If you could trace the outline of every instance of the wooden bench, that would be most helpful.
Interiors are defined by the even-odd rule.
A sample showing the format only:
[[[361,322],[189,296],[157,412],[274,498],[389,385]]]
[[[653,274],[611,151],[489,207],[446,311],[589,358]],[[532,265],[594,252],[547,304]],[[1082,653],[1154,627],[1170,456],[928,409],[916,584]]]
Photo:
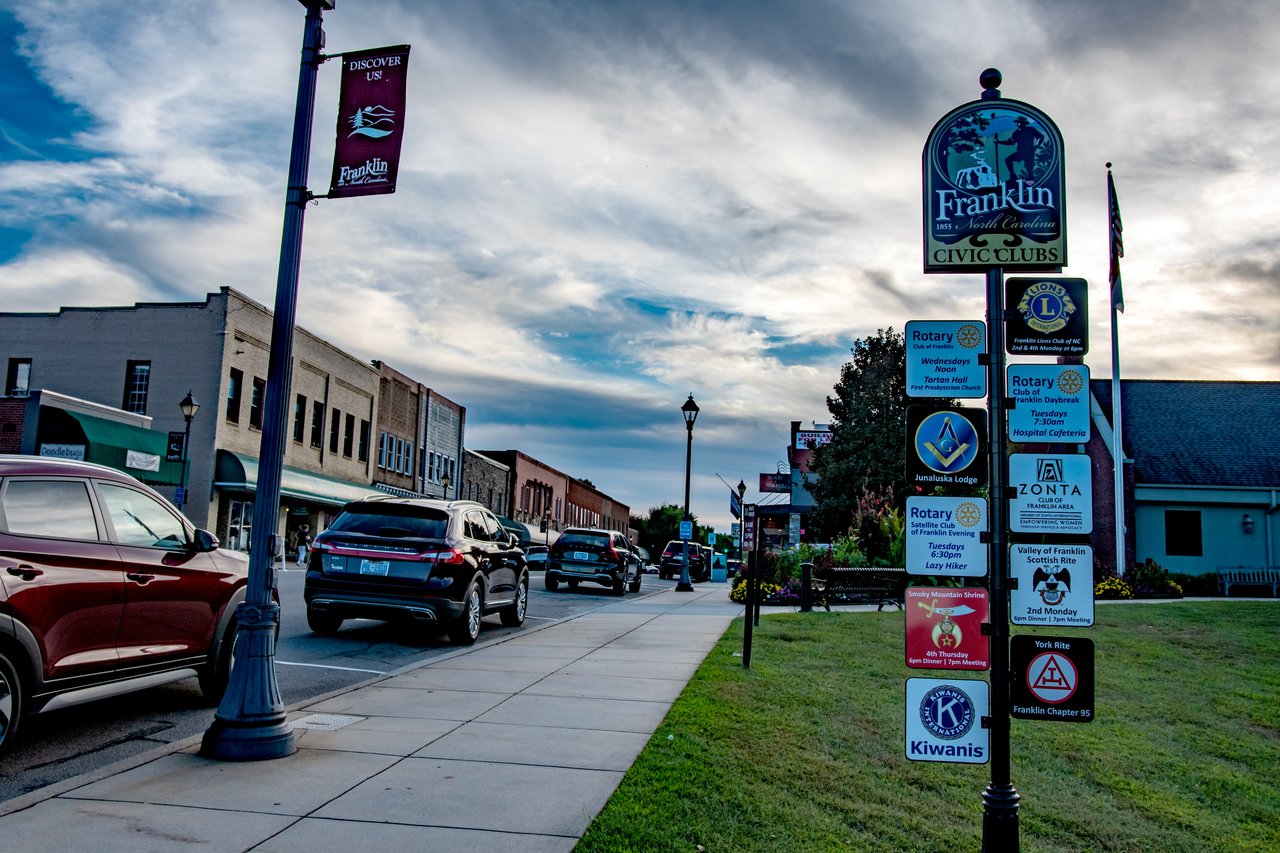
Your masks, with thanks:
[[[1231,587],[1236,584],[1270,586],[1273,597],[1278,597],[1277,593],[1280,588],[1280,567],[1259,567],[1234,566],[1230,567],[1218,567],[1218,579],[1219,587],[1224,597],[1229,596]]]
[[[907,576],[904,568],[838,567],[823,570],[814,570],[811,582],[811,600],[829,611],[831,602],[878,602],[878,611],[888,604],[902,609]]]

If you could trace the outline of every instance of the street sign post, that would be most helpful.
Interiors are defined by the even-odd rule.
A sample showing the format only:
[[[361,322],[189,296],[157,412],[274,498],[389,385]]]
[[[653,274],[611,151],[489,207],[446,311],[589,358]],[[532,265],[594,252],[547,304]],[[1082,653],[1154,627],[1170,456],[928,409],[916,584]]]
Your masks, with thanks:
[[[1091,722],[1094,718],[1094,645],[1091,640],[1074,637],[1014,636],[1011,643],[1011,665],[1015,675],[1011,698],[1011,713],[1014,718],[1075,722]]]
[[[985,352],[985,324],[980,321],[925,321],[911,320],[905,324],[906,392],[909,397],[959,398],[980,398],[986,395],[986,368],[981,357]]]
[[[693,538],[693,529],[692,522],[688,520],[684,520],[680,522],[679,531],[679,538],[682,540],[689,540]]]
[[[1014,364],[1008,366],[1008,394],[1014,404],[1008,414],[1008,440],[1016,442],[1067,443],[1083,443],[1088,441],[1090,433],[1089,368],[1083,365],[1033,364]]]
[[[981,629],[988,617],[988,594],[985,588],[910,587],[905,590],[905,635],[906,663],[908,667],[956,670],[984,670],[990,667],[990,641]]]
[[[987,548],[982,535],[988,529],[986,499],[972,497],[913,496],[906,501],[905,538],[905,558],[907,573],[915,575],[966,577],[981,577],[987,575],[988,563]]]

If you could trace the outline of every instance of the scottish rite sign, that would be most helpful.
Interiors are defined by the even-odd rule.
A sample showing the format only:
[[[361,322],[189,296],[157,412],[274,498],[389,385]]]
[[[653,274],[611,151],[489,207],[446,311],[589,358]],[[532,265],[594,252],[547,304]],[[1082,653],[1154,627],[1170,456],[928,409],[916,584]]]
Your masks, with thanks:
[[[1020,101],[999,98],[965,103],[942,118],[930,133],[923,154],[924,214],[924,273],[980,271],[996,267],[1018,271],[1059,272],[1067,260],[1065,225],[1065,175],[1062,137],[1054,122],[1036,108]]]

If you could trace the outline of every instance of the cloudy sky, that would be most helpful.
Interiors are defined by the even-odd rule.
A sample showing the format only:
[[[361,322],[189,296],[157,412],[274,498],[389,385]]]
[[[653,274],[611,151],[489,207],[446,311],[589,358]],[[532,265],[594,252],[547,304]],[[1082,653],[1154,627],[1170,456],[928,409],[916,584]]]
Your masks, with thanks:
[[[728,526],[724,480],[749,482],[784,460],[790,420],[826,421],[825,401],[854,340],[913,319],[980,319],[984,310],[981,275],[922,275],[920,153],[931,126],[951,108],[978,97],[981,69],[1001,68],[1004,96],[1031,102],[1056,120],[1066,143],[1069,274],[1089,279],[1093,375],[1110,376],[1105,162],[1113,161],[1125,227],[1125,311],[1120,326],[1124,377],[1280,380],[1280,269],[1274,198],[1280,193],[1280,78],[1274,60],[1280,25],[1272,4],[1252,2],[1007,2],[667,0],[341,0],[325,20],[328,52],[412,44],[399,190],[393,195],[317,202],[307,213],[298,309],[299,324],[363,358],[380,358],[467,406],[469,447],[521,449],[631,504],[635,512],[682,499],[685,434],[678,407],[692,391],[702,410],[694,435],[692,511],[703,521]],[[0,0],[0,291],[6,311],[196,299],[226,284],[273,305],[304,7],[290,0]],[[326,191],[336,122],[339,62],[321,66],[309,187]]]

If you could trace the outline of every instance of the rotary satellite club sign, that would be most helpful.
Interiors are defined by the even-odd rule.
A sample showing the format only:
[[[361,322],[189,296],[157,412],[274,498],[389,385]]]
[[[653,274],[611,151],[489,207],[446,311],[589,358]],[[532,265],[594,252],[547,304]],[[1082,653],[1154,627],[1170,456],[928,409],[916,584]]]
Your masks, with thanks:
[[[329,198],[338,198],[391,193],[395,191],[403,134],[407,84],[407,62],[410,45],[400,45],[342,54],[343,62],[335,153]]]
[[[1063,141],[1057,126],[1043,113],[1029,104],[1009,99],[971,101],[951,111],[933,127],[923,151],[924,223],[924,273],[982,271],[997,267],[1009,270],[1058,272],[1067,261],[1065,223],[1065,178]]]
[[[990,666],[990,641],[982,632],[982,625],[988,618],[988,591],[984,588],[949,588],[911,587],[906,590],[905,606],[906,663],[908,667],[959,670],[987,670]]]

